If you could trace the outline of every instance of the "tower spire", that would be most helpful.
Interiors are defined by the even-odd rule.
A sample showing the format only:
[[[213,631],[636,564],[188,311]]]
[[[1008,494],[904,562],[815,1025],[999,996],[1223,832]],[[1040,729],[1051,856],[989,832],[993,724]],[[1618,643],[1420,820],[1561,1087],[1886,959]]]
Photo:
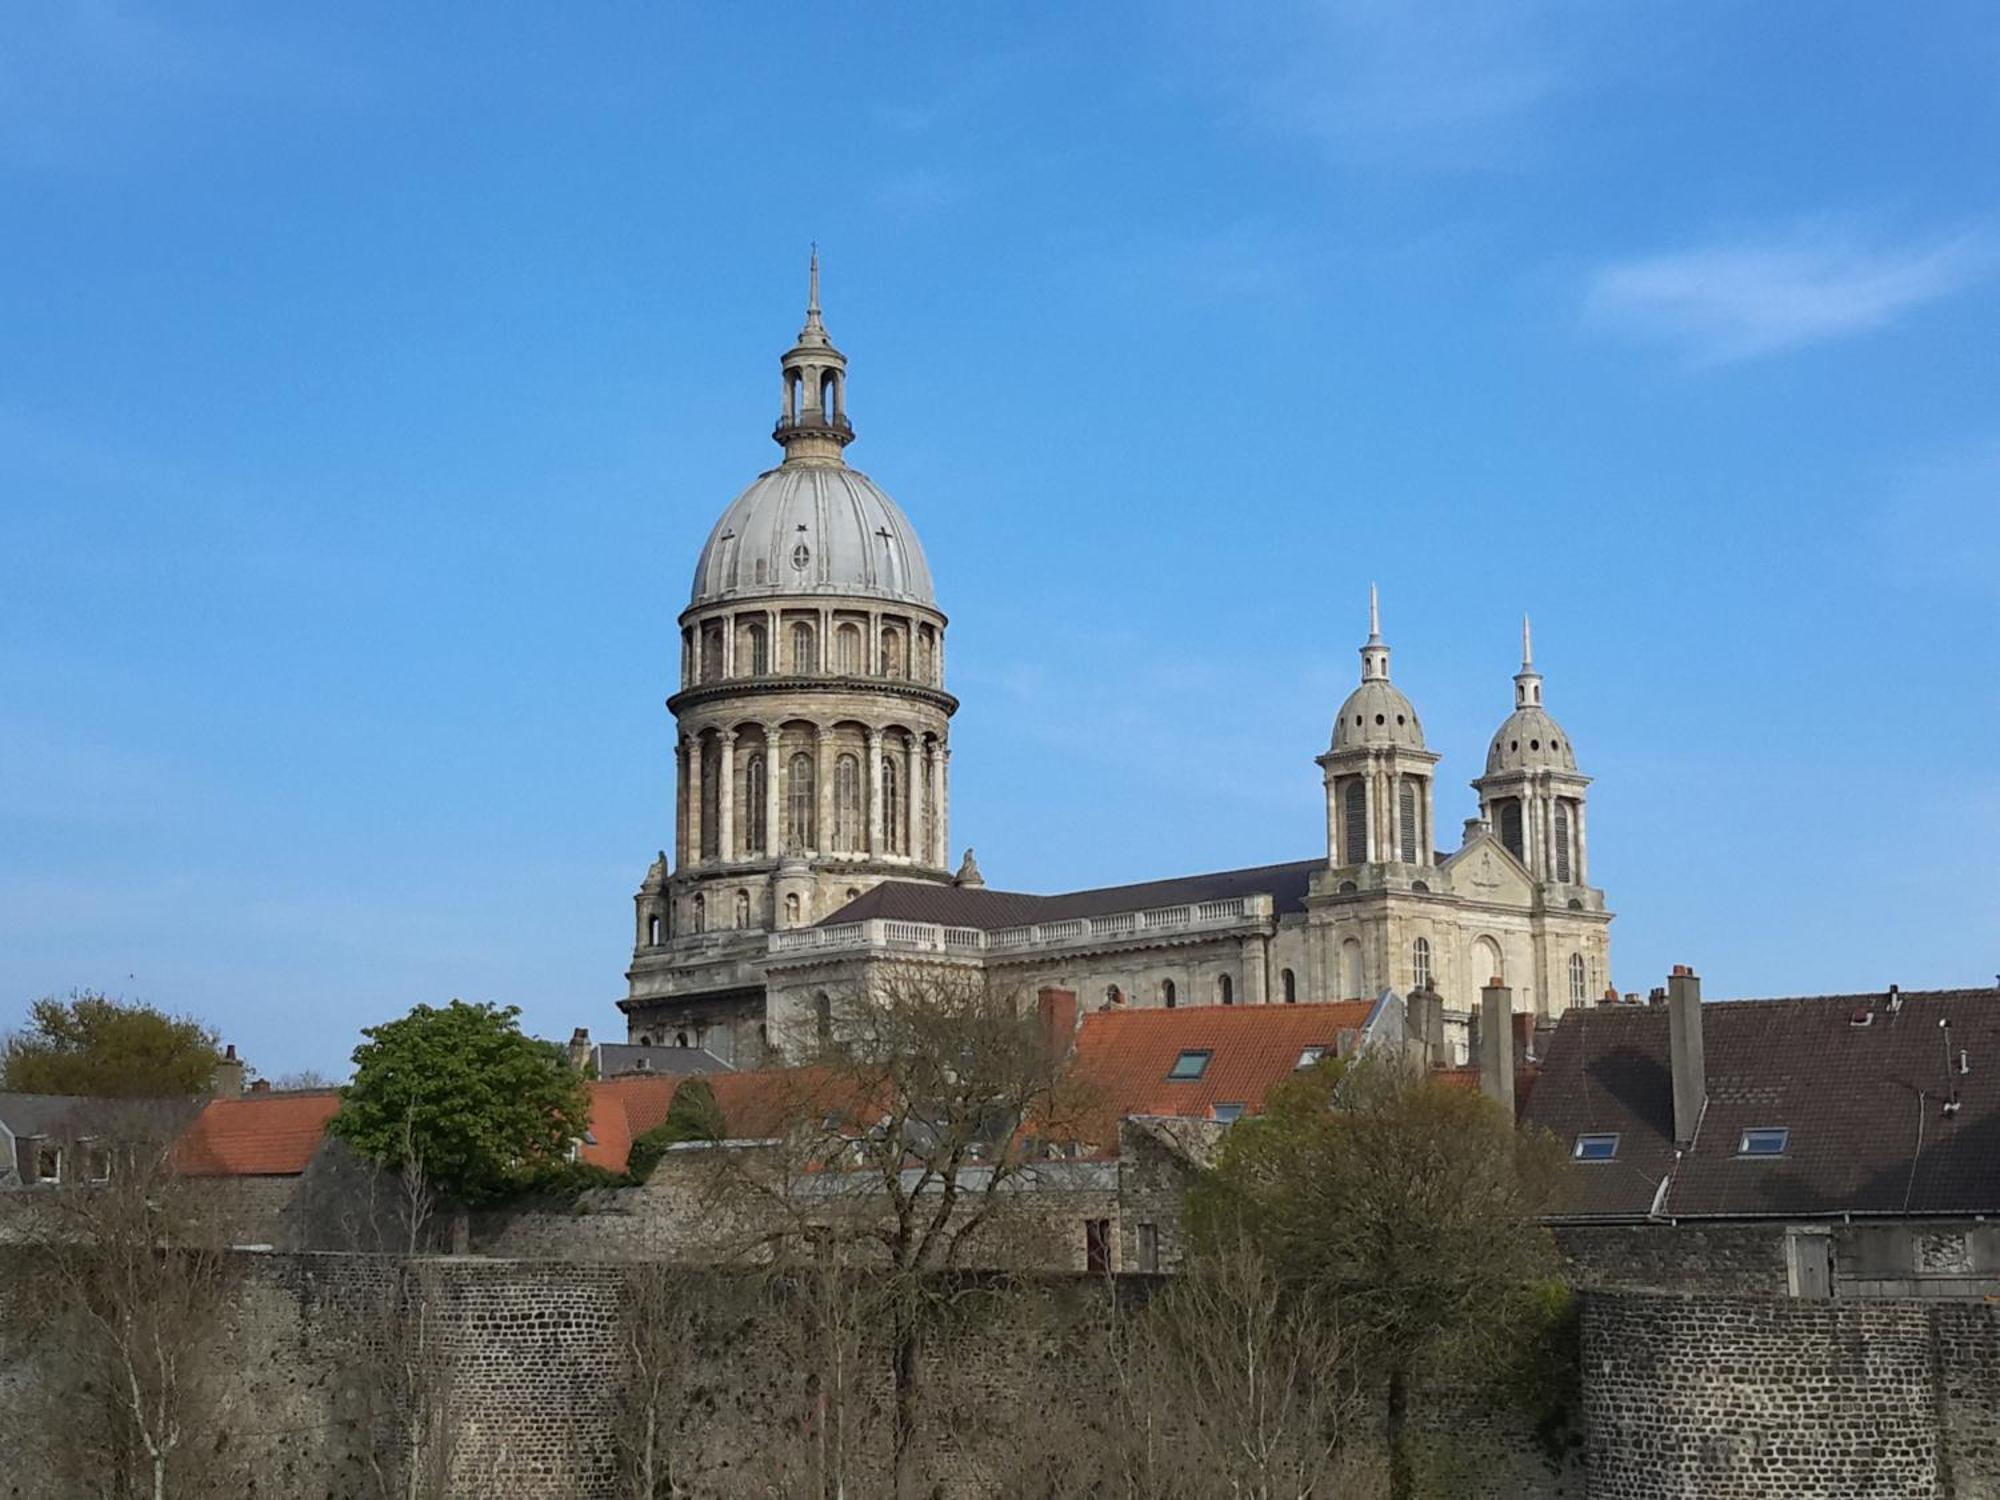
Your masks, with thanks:
[[[1389,650],[1382,638],[1380,627],[1379,594],[1375,584],[1371,582],[1369,598],[1369,636],[1361,649],[1362,665],[1362,681],[1389,680]]]
[[[1532,671],[1533,667],[1530,616],[1524,611],[1522,623],[1522,637],[1523,671]]]

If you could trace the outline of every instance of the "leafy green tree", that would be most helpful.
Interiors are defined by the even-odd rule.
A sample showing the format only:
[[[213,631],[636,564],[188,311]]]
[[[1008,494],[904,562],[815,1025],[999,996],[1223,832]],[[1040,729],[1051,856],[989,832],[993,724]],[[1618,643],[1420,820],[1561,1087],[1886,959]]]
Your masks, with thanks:
[[[646,1181],[667,1149],[672,1145],[690,1141],[713,1142],[727,1138],[727,1124],[709,1080],[698,1076],[683,1079],[676,1087],[665,1118],[661,1124],[635,1138],[628,1159],[628,1175],[637,1182]]]
[[[0,1087],[8,1091],[113,1098],[164,1098],[193,1096],[210,1088],[219,1053],[217,1034],[196,1020],[174,1017],[148,1005],[122,1002],[96,993],[76,993],[66,1001],[50,997],[32,1003],[27,1028],[7,1038],[0,1050]]]
[[[354,1074],[329,1128],[364,1157],[390,1169],[418,1174],[444,1198],[460,1208],[507,1195],[566,1157],[572,1142],[586,1134],[589,1117],[589,1093],[560,1046],[523,1035],[517,1023],[518,1009],[454,1000],[442,1008],[418,1004],[407,1016],[363,1031],[368,1040],[353,1052]]]
[[[1287,1285],[1309,1298],[1365,1350],[1366,1366],[1378,1372],[1392,1500],[1416,1494],[1415,1457],[1408,1419],[1415,1373],[1471,1378],[1540,1330],[1558,1265],[1552,1237],[1538,1219],[1551,1202],[1566,1164],[1551,1137],[1519,1131],[1503,1110],[1481,1094],[1386,1059],[1350,1063],[1329,1060],[1273,1092],[1265,1115],[1231,1128],[1211,1172],[1190,1195],[1190,1220],[1200,1241],[1220,1250],[1243,1234],[1267,1256]]]

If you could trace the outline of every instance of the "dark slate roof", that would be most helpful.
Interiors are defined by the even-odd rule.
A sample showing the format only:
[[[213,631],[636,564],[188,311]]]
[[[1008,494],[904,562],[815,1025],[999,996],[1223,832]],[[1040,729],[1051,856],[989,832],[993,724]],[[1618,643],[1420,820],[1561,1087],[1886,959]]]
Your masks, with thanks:
[[[1657,1203],[1663,1217],[1743,1217],[1836,1214],[1964,1214],[2000,1212],[2000,990],[1906,992],[1892,1014],[1885,993],[1709,1003],[1701,1007],[1708,1100],[1692,1150],[1675,1160],[1666,1006],[1576,1008],[1557,1025],[1524,1118],[1572,1148],[1579,1133],[1618,1132],[1616,1159],[1575,1165],[1564,1217],[1641,1218]],[[1783,1126],[1791,1132],[1785,1155],[1763,1160],[1738,1156],[1743,1130]],[[1955,1089],[1961,1106],[1955,1115],[1944,1113],[1947,1091]],[[1957,1072],[1959,1050],[1966,1052],[1970,1072]],[[1946,1019],[1952,1067],[1946,1067]]]
[[[644,1073],[684,1076],[734,1071],[732,1064],[704,1048],[658,1045],[603,1043],[595,1047],[599,1077],[608,1078]]]
[[[1312,872],[1325,866],[1323,858],[1049,895],[898,881],[883,882],[824,918],[820,926],[876,918],[923,922],[988,930],[1257,894],[1269,894],[1278,913],[1301,912]]]

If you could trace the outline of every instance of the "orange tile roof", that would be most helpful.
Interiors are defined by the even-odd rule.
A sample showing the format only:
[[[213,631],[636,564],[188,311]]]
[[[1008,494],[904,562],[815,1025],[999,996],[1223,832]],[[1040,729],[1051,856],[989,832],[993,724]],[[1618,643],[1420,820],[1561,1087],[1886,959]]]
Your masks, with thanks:
[[[335,1090],[293,1093],[253,1093],[240,1097],[209,1100],[175,1145],[177,1169],[191,1176],[284,1176],[301,1174],[324,1136],[327,1123],[337,1111],[341,1100]]]
[[[1374,1007],[1369,1001],[1291,1005],[1223,1006],[1099,1010],[1086,1014],[1076,1039],[1075,1074],[1095,1095],[1094,1108],[1115,1120],[1136,1114],[1208,1118],[1216,1104],[1241,1104],[1246,1114],[1261,1111],[1271,1088],[1292,1076],[1306,1047],[1333,1049],[1350,1046]],[[1205,1073],[1197,1080],[1173,1081],[1167,1076],[1181,1052],[1203,1050],[1211,1054]]]

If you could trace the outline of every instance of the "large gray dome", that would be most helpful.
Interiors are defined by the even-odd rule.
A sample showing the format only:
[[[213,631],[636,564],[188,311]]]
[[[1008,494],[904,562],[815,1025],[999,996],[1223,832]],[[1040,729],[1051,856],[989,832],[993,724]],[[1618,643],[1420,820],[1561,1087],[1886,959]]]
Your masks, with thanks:
[[[714,527],[697,563],[690,605],[699,606],[739,597],[811,594],[875,597],[936,607],[928,562],[910,522],[893,500],[861,472],[838,463],[794,463],[763,473],[730,504]]]

